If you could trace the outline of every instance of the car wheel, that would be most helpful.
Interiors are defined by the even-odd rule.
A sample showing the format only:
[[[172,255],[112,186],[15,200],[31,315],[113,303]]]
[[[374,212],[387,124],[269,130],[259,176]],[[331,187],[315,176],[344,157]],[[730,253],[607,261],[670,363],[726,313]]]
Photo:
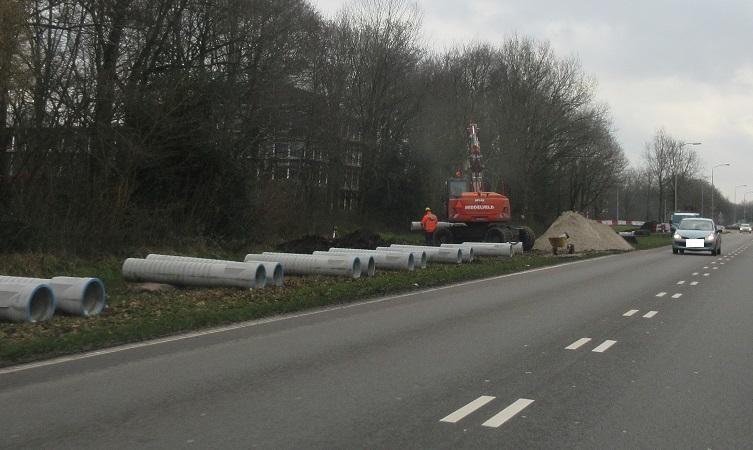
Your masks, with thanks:
[[[684,254],[684,251],[685,250],[681,249],[679,250],[680,254]]]
[[[673,254],[678,254],[678,249],[674,248],[672,250]]]

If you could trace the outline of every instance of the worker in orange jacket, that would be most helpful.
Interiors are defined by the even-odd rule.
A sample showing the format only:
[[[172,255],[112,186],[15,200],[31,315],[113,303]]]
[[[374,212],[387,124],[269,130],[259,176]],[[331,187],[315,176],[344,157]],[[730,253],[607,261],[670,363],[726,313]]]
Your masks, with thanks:
[[[438,220],[437,216],[432,213],[431,208],[427,207],[425,210],[425,214],[421,220],[422,227],[424,231],[427,245],[434,245],[434,234],[436,230],[437,226]]]

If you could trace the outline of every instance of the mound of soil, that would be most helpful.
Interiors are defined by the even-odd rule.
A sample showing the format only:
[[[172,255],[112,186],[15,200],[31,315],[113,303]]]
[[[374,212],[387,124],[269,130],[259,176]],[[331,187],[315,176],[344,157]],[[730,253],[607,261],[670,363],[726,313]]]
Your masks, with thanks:
[[[345,235],[340,238],[335,240],[336,247],[347,248],[374,249],[378,247],[387,245],[387,243],[382,239],[380,235],[369,230],[363,229],[359,229],[349,234]]]
[[[608,226],[588,219],[577,213],[569,211],[563,213],[550,227],[544,234],[535,241],[534,249],[545,252],[551,252],[552,248],[548,238],[559,236],[566,232],[569,236],[568,243],[574,244],[576,252],[622,250],[622,251],[633,250],[632,246]]]
[[[285,253],[310,254],[316,251],[325,251],[334,246],[331,240],[321,236],[315,235],[307,235],[300,238],[282,243],[276,246],[277,250]]]

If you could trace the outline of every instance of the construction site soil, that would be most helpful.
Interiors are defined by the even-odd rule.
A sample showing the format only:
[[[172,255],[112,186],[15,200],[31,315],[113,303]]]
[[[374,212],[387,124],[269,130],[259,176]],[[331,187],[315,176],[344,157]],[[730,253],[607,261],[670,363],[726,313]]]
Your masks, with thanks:
[[[350,248],[373,249],[379,246],[390,245],[380,235],[369,230],[360,229],[338,238],[330,239],[317,235],[307,235],[300,238],[282,243],[276,246],[276,249],[280,251],[290,253],[309,254],[315,251],[326,251],[333,247]]]
[[[624,251],[633,250],[632,246],[627,242],[610,227],[588,219],[577,213],[568,210],[562,214],[549,228],[546,232],[535,241],[534,249],[543,252],[552,252],[552,247],[549,241],[549,237],[559,237],[566,233],[569,237],[567,243],[575,245],[575,252],[600,251]]]

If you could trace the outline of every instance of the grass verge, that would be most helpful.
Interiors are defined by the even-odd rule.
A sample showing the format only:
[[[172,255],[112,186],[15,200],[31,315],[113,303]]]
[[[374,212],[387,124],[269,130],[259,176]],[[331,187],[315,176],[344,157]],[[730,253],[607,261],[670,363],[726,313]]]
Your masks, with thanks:
[[[101,277],[108,285],[108,308],[97,318],[85,318],[57,315],[50,321],[36,324],[0,322],[0,367],[13,364],[161,337],[172,334],[330,305],[350,302],[388,294],[393,294],[521,271],[600,255],[592,254],[568,258],[532,255],[507,259],[485,259],[474,263],[455,266],[435,264],[416,272],[380,272],[373,278],[354,280],[312,277],[288,277],[285,287],[250,291],[227,289],[177,289],[160,292],[143,292],[123,282],[119,275],[120,261],[114,258],[95,262],[63,260],[46,255],[5,257],[0,264],[0,272],[26,276],[50,277],[54,274]]]
[[[636,237],[637,242],[632,245],[638,250],[644,250],[667,246],[671,245],[671,237],[666,234],[652,234],[648,236],[640,236]]]

